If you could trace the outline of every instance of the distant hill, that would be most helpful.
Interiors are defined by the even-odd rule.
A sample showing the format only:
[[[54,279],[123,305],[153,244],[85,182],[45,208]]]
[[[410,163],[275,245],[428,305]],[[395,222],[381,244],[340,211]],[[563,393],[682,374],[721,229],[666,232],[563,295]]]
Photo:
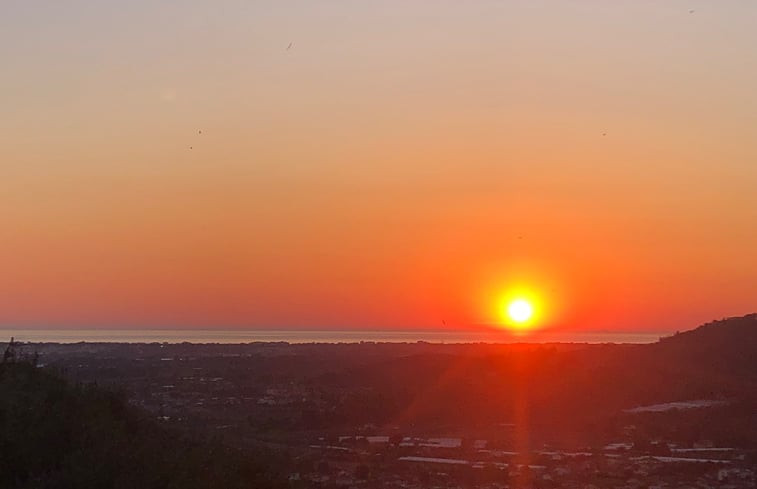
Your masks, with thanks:
[[[747,343],[753,347],[757,345],[757,312],[739,317],[732,317],[714,321],[704,324],[694,329],[676,334],[676,335],[664,338],[659,342],[666,343],[682,343],[705,340],[709,341],[716,340],[720,343]]]
[[[741,317],[735,317],[707,323],[694,329],[664,338],[655,344],[645,345],[623,360],[636,370],[636,379],[643,382],[637,391],[655,392],[653,396],[644,400],[652,402],[663,402],[703,398],[751,398],[757,394],[757,313]]]
[[[745,380],[757,380],[757,313],[740,317],[734,317],[708,323],[695,329],[664,338],[656,344],[649,347],[655,354],[665,356],[672,361],[697,364],[705,368],[711,373],[718,373]]]
[[[0,488],[218,488],[276,487],[267,466],[269,460],[250,458],[235,450],[191,441],[167,431],[128,406],[119,396],[91,385],[71,385],[59,377],[25,362],[4,362],[0,367]]]

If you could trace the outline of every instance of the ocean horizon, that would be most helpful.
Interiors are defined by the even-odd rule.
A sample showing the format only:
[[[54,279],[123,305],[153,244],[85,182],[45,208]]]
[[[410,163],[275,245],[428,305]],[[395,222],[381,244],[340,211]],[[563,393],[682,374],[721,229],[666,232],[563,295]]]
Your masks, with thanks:
[[[608,332],[602,331],[578,332],[538,331],[520,335],[505,331],[481,331],[397,330],[378,331],[370,330],[180,330],[136,329],[132,330],[116,329],[109,330],[101,329],[0,329],[0,341],[4,342],[13,337],[15,341],[35,343],[76,343],[80,342],[103,343],[201,343],[231,344],[265,342],[283,342],[295,344],[316,343],[356,343],[365,342],[388,343],[413,343],[417,342],[440,343],[613,343],[643,344],[656,342],[662,337],[669,336],[672,332]]]

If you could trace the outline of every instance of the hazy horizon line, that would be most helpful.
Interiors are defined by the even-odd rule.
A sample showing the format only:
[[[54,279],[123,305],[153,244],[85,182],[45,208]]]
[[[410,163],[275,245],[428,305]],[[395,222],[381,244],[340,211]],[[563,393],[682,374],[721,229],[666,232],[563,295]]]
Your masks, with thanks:
[[[206,326],[195,327],[189,326],[140,326],[134,327],[114,326],[24,326],[0,325],[0,332],[13,331],[102,331],[106,332],[149,331],[184,332],[306,332],[317,332],[358,333],[362,332],[373,333],[409,333],[418,332],[441,333],[484,333],[518,335],[516,331],[510,330],[503,326],[488,325],[479,325],[442,328],[434,327],[386,327],[382,326],[358,327],[327,327],[323,326],[307,327],[286,326],[282,327],[248,327],[224,326],[220,327]],[[595,329],[571,329],[555,327],[538,328],[525,332],[526,335],[549,333],[572,334],[589,333],[594,334],[672,334],[695,329],[702,324],[686,329],[628,329],[618,330],[609,328]]]

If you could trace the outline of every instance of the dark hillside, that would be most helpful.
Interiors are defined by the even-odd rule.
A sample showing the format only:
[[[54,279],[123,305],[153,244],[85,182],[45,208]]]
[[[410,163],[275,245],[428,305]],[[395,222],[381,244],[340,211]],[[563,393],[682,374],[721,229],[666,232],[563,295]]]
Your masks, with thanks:
[[[245,458],[240,451],[189,441],[165,430],[130,407],[116,395],[93,386],[73,386],[55,375],[37,368],[28,363],[2,363],[0,367],[0,488],[147,488],[276,487],[262,458]]]
[[[656,355],[667,357],[670,361],[681,362],[688,364],[699,364],[712,372],[737,377],[743,380],[757,380],[757,313],[745,316],[725,319],[708,323],[693,330],[662,339],[659,343],[650,347]]]

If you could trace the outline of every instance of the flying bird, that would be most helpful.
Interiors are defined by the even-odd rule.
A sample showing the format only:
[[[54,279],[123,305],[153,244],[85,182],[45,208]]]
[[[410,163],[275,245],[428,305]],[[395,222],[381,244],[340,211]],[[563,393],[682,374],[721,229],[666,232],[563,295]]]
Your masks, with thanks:
[[[293,45],[293,44],[294,43],[290,42],[286,49],[287,51],[290,50]]]

